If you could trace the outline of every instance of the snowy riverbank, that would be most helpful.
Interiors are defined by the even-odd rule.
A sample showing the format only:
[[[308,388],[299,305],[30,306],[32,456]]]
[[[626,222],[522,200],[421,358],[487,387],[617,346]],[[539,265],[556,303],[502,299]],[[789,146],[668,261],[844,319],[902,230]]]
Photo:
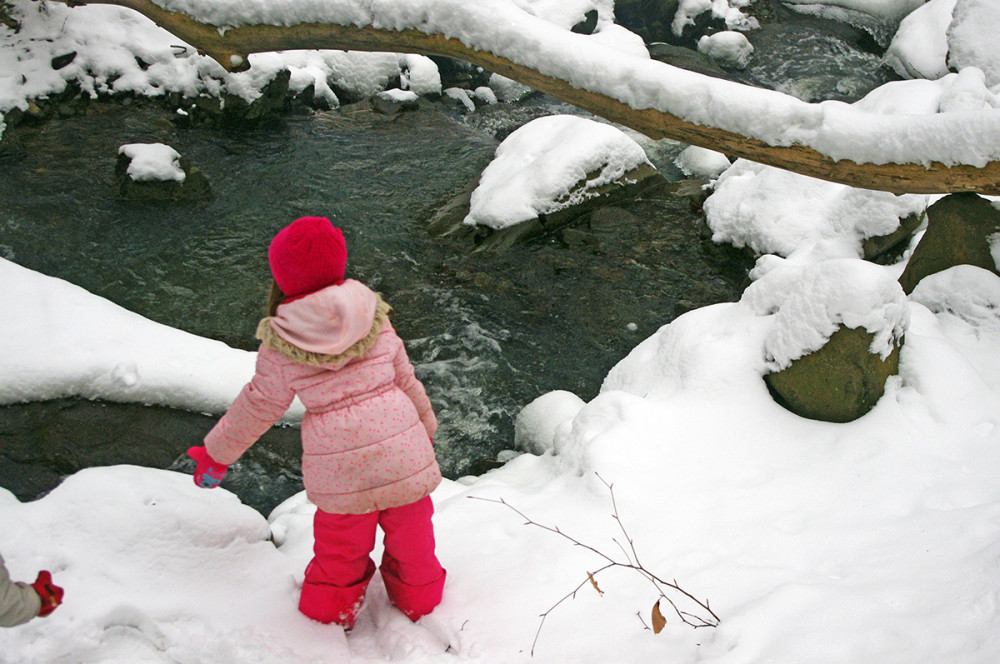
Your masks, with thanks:
[[[903,265],[875,266],[859,259],[862,239],[891,230],[901,217],[928,206],[933,196],[898,197],[829,184],[738,161],[719,178],[704,209],[717,241],[752,246],[762,255],[744,299],[690,311],[641,343],[611,371],[599,396],[585,404],[566,393],[551,393],[525,411],[519,430],[534,450],[481,477],[446,483],[434,494],[439,554],[449,573],[443,604],[418,626],[391,608],[377,579],[352,633],[311,622],[296,611],[298,585],[310,555],[312,506],[296,495],[265,518],[224,490],[200,491],[186,474],[127,466],[95,468],[73,474],[46,497],[24,504],[0,488],[3,555],[14,578],[30,580],[43,567],[66,589],[66,602],[49,618],[0,633],[2,659],[29,664],[100,662],[317,662],[710,662],[717,664],[772,662],[994,664],[1000,651],[1000,275],[979,268],[959,267],[926,278],[902,304],[891,324],[906,327],[899,371],[872,412],[848,424],[799,419],[773,402],[762,379],[778,325],[800,332],[821,331],[828,320],[781,315],[786,302],[827,302],[843,282],[814,278],[829,273],[861,284],[883,284],[897,278]],[[153,323],[68,284],[0,260],[0,376],[0,401],[39,400],[68,394],[171,405],[218,412],[249,376],[253,355]],[[996,105],[997,83],[969,68],[936,81],[918,80],[888,85],[860,103],[892,120],[893,114],[956,110],[950,127],[962,133],[964,119]],[[717,628],[691,629],[661,601],[668,626],[658,635],[649,629],[657,592],[649,581],[620,566],[598,572],[609,561],[553,532],[525,523],[525,515],[623,562],[634,552],[643,567],[705,601],[722,620]],[[700,613],[686,598],[668,592],[681,610]]]

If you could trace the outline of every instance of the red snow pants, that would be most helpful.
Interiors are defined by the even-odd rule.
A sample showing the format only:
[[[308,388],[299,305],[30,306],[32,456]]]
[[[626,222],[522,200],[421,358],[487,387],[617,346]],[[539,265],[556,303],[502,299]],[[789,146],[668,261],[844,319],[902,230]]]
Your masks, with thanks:
[[[307,567],[298,609],[308,617],[323,623],[335,622],[351,629],[361,607],[366,589],[375,571],[375,565],[369,556],[375,545],[376,526],[380,526],[384,533],[384,549],[380,569],[390,602],[413,621],[430,612],[441,600],[446,575],[434,552],[435,544],[432,524],[433,504],[429,496],[407,505],[364,514],[332,514],[317,509],[314,520],[314,557]]]

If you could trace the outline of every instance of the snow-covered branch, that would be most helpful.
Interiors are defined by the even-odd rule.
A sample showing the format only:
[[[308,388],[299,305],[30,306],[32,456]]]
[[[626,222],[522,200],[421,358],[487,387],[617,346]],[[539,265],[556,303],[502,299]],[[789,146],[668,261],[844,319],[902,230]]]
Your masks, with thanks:
[[[443,0],[375,3],[358,0],[255,2],[209,2],[182,0],[92,0],[132,8],[233,71],[246,67],[249,53],[301,49],[320,49],[407,52],[458,58],[513,79],[654,138],[669,138],[829,181],[898,193],[938,193],[967,191],[1000,195],[1000,110],[904,116],[871,113],[837,102],[807,103],[784,94],[703,76],[600,44],[528,14],[510,2]]]

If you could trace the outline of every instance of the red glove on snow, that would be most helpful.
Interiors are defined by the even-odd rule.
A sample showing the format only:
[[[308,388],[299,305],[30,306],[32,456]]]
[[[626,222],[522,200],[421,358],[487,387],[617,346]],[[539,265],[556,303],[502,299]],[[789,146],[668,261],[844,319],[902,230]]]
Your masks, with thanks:
[[[228,466],[215,462],[209,454],[204,446],[196,446],[190,448],[186,453],[198,463],[194,472],[194,481],[199,487],[206,488],[215,488],[222,482],[228,470]]]
[[[41,600],[41,607],[37,615],[40,617],[45,617],[49,615],[61,604],[64,593],[63,589],[53,584],[50,572],[44,570],[39,572],[37,579],[31,586],[39,596]]]

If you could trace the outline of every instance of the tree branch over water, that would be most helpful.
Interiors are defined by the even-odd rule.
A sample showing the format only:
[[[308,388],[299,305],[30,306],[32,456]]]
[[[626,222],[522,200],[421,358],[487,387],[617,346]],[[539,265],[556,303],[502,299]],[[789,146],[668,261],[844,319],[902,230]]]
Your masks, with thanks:
[[[609,120],[631,128],[655,139],[667,138],[702,147],[813,177],[856,187],[900,193],[933,193],[970,192],[1000,196],[1000,161],[993,159],[980,168],[969,164],[921,163],[859,163],[846,159],[836,159],[804,144],[776,145],[723,128],[697,124],[665,111],[649,108],[637,109],[603,92],[577,87],[569,82],[503,56],[468,46],[457,39],[414,29],[395,30],[366,26],[312,23],[288,25],[246,25],[223,30],[180,13],[169,11],[149,0],[57,0],[71,5],[92,4],[112,4],[135,10],[216,61],[231,72],[248,68],[247,57],[251,53],[303,49],[318,49],[413,53],[457,58],[512,79]],[[913,122],[911,133],[918,136],[921,130],[913,116],[899,117],[899,123]],[[671,65],[652,62],[667,69]]]

